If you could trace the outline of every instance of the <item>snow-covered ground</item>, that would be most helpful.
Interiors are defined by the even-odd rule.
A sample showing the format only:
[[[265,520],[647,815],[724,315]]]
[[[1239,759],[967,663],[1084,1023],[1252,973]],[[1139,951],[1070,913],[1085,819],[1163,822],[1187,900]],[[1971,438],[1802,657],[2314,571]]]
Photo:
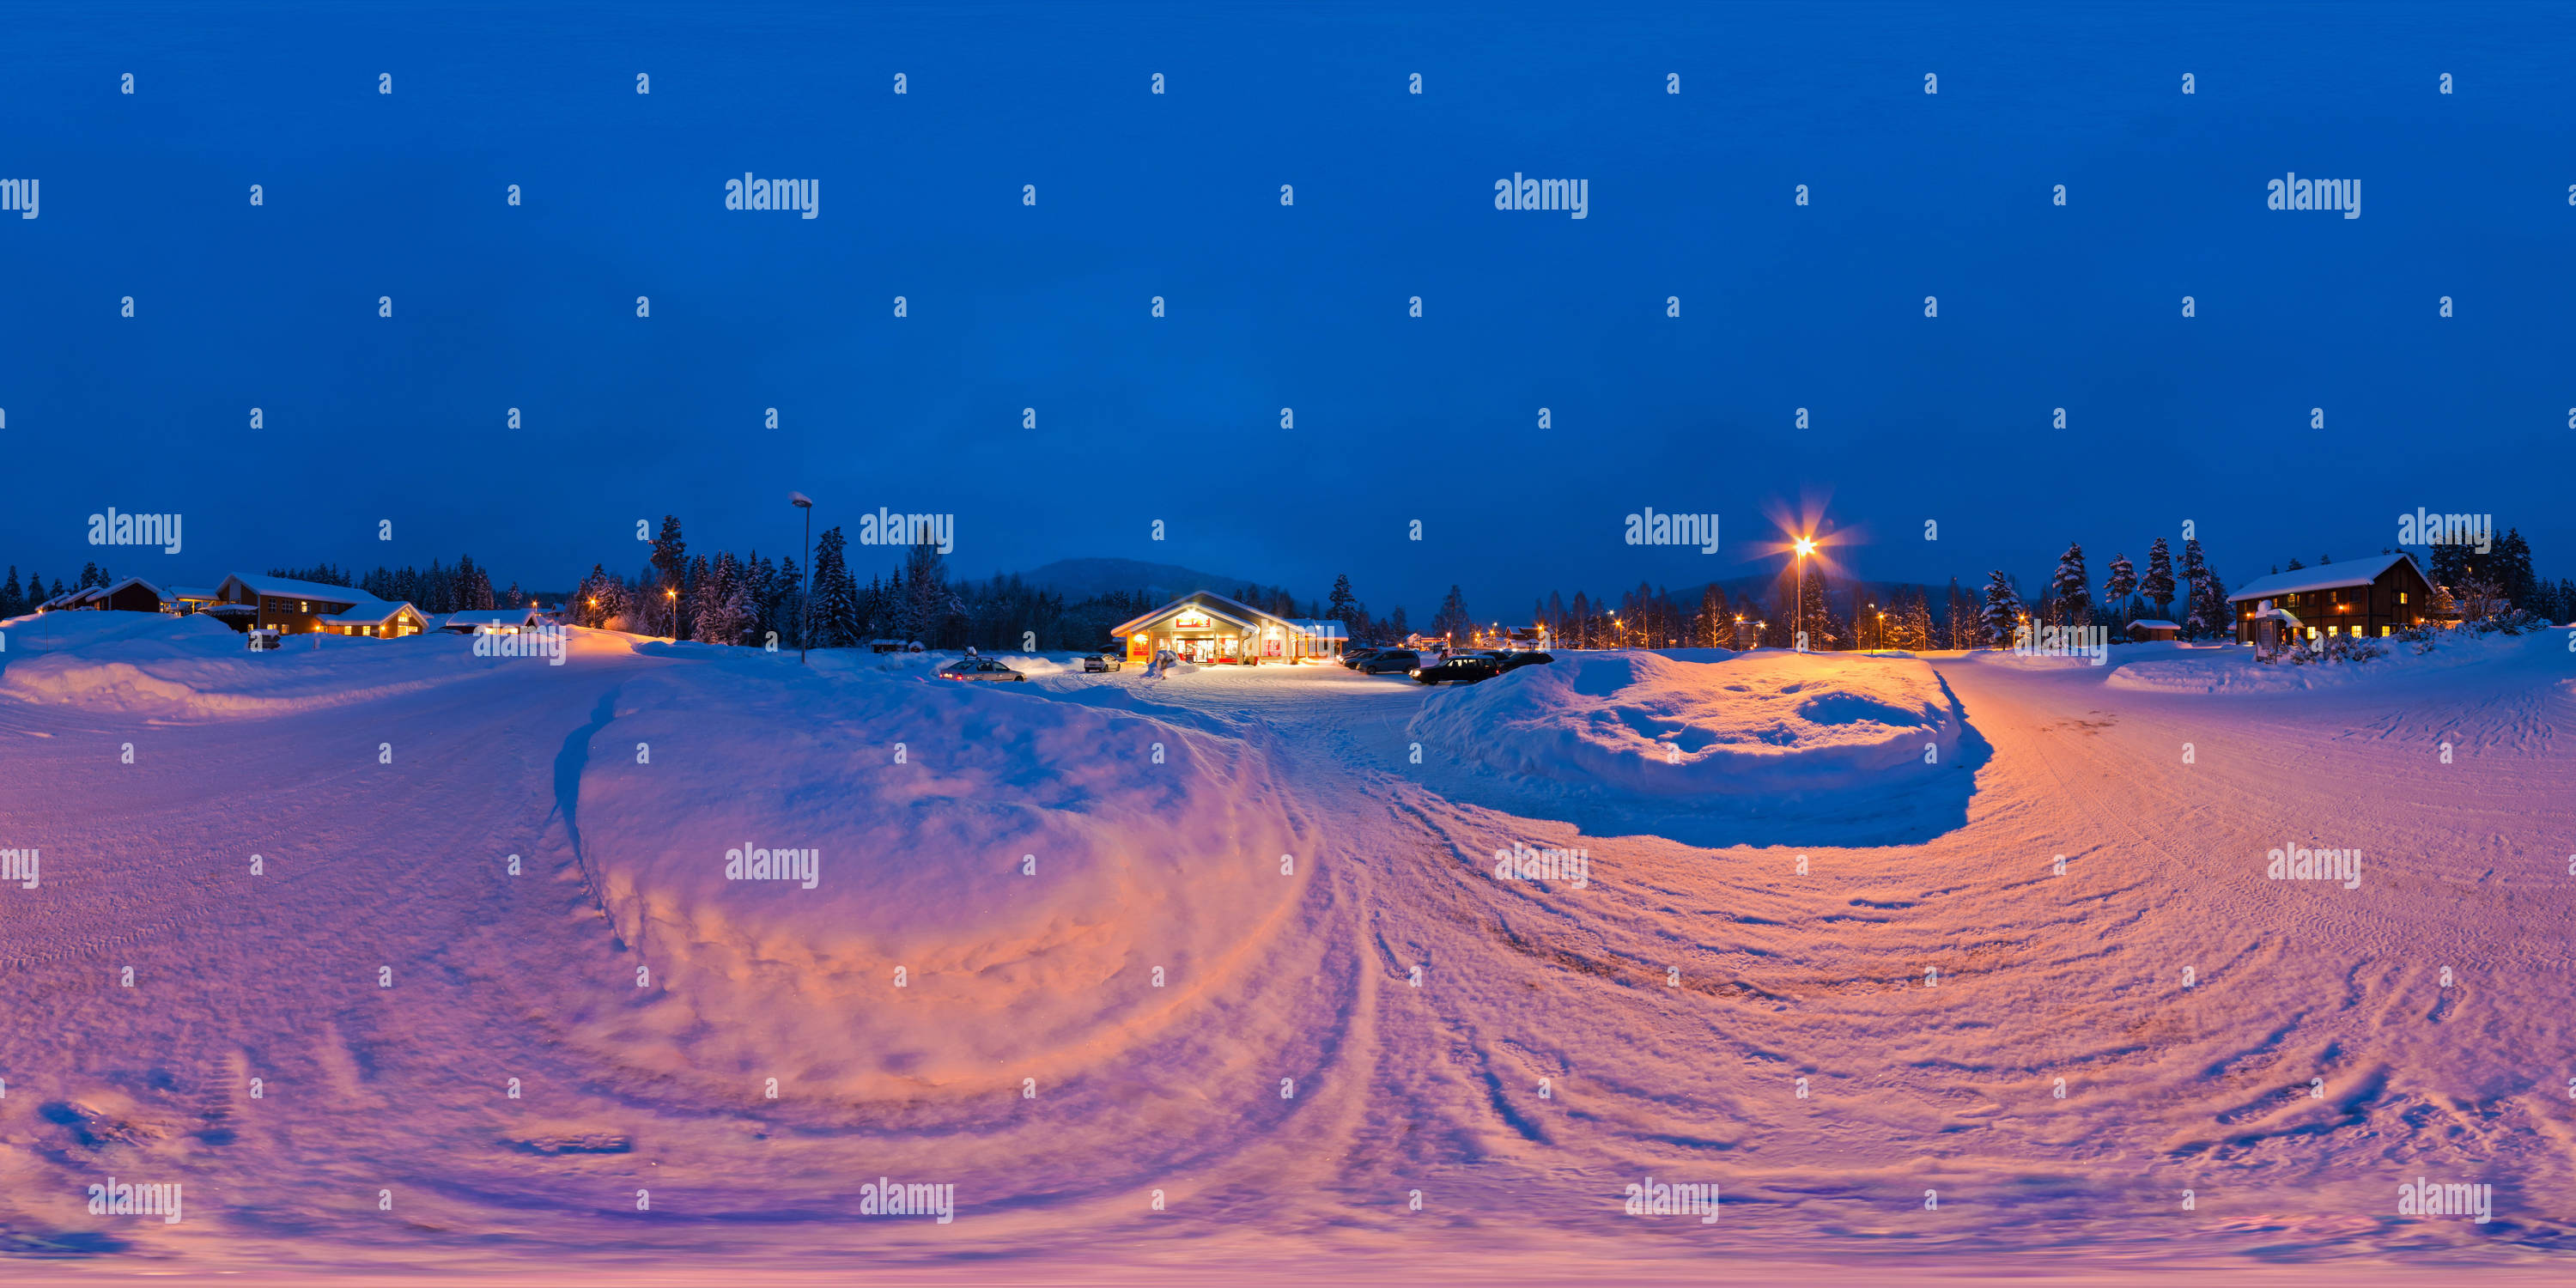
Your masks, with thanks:
[[[2562,630],[2285,680],[2234,650],[2124,645],[2104,667],[1975,656],[1578,655],[1459,691],[1317,666],[1084,675],[1060,658],[1019,685],[935,681],[936,658],[769,655],[576,631],[566,661],[475,658],[462,637],[330,641],[258,656],[204,624],[85,612],[10,623],[0,650],[0,849],[39,848],[36,888],[0,884],[0,1275],[325,1275],[346,1270],[724,1281],[1206,1282],[1215,1277],[1327,1281],[1889,1280],[2005,1272],[2379,1279],[2563,1273],[2576,1175],[2576,774],[2559,731],[2576,713],[2576,659]],[[87,1213],[87,1185],[183,1182],[184,1219]],[[2398,1215],[2400,1184],[2492,1184],[2493,1220]],[[1622,1214],[1627,1185],[1717,1183],[1721,1216]],[[2268,850],[2360,850],[2359,881],[2268,879]],[[878,1180],[951,1187],[952,1217],[862,1214]],[[726,879],[727,851],[769,852],[776,877]]]

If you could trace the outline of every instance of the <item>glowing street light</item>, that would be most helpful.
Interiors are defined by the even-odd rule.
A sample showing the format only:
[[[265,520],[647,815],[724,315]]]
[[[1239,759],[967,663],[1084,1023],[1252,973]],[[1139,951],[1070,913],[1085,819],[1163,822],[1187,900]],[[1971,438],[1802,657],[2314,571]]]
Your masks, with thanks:
[[[1800,651],[1804,651],[1803,613],[1804,607],[1803,585],[1804,579],[1804,560],[1815,550],[1815,542],[1807,537],[1799,537],[1794,544],[1795,560],[1798,572],[1797,585],[1797,604],[1793,621],[1793,645]]]

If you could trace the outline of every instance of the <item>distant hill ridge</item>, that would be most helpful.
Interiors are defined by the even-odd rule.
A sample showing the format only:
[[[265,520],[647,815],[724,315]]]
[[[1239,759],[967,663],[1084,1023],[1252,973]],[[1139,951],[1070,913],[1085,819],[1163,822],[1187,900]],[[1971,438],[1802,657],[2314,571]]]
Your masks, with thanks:
[[[1024,583],[1062,594],[1071,603],[1107,593],[1145,591],[1148,595],[1167,600],[1201,589],[1229,595],[1239,588],[1256,583],[1247,579],[1213,574],[1174,565],[1119,558],[1076,558],[1059,560],[1019,574]]]

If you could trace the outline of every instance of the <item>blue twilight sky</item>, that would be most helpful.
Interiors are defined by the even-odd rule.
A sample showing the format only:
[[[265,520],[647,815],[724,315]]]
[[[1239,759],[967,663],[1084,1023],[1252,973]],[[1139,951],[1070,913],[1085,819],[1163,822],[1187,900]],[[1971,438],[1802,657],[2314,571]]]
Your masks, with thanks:
[[[826,525],[877,507],[956,514],[955,571],[973,575],[1088,555],[1172,562],[1319,595],[1344,570],[1372,609],[1426,613],[1455,581],[1479,616],[1518,616],[1536,595],[1744,575],[1775,514],[1818,508],[1864,576],[1972,582],[2001,565],[2034,590],[2070,538],[2102,568],[2191,520],[2230,585],[2285,560],[2375,553],[2417,505],[2520,526],[2546,575],[2576,575],[2572,464],[2576,16],[2555,5],[1688,6],[1078,5],[316,6],[13,4],[0,45],[0,177],[40,179],[40,218],[0,215],[0,560],[65,578],[84,560],[189,583],[280,563],[417,563],[467,550],[504,580],[563,589],[593,564],[640,565],[633,520],[679,513],[695,547],[793,551],[798,487]],[[87,516],[107,508],[185,515],[182,554],[87,547]],[[1643,507],[1723,515],[1721,553],[1625,546],[1624,516]],[[2288,172],[2362,182],[2362,217],[2265,209],[2265,181]],[[723,181],[742,174],[819,180],[820,217],[723,209]],[[1588,180],[1590,216],[1495,210],[1494,180],[1514,173]]]

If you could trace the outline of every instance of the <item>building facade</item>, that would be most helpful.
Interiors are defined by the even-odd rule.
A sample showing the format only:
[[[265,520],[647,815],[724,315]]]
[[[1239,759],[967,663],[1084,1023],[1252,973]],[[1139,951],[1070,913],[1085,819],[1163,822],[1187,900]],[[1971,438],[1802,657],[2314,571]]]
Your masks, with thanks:
[[[2311,641],[2331,636],[2379,637],[2430,621],[2432,586],[2409,554],[2401,552],[2342,564],[2326,564],[2258,578],[2228,595],[2239,643],[2256,643],[2258,617],[2266,600],[2287,619],[2274,619],[2292,636]]]
[[[1111,637],[1124,639],[1128,659],[1147,662],[1159,651],[1168,650],[1184,660],[1200,663],[1250,664],[1338,659],[1349,640],[1343,622],[1283,618],[1204,590],[1191,593],[1111,629]]]
[[[323,621],[373,597],[351,588],[284,578],[232,574],[216,588],[216,603],[250,609],[250,613],[227,614],[225,619],[245,629],[252,626],[288,633],[308,633],[324,630]]]

